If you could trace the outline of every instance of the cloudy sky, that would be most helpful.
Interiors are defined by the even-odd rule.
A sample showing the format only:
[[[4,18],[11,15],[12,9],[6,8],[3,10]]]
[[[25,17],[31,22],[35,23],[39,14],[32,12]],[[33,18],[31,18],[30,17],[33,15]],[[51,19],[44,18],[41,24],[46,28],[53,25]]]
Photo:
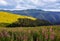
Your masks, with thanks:
[[[60,0],[0,0],[0,9],[18,9],[22,10],[23,9],[42,9],[47,10],[51,10],[54,11],[52,10],[59,11],[60,11]]]

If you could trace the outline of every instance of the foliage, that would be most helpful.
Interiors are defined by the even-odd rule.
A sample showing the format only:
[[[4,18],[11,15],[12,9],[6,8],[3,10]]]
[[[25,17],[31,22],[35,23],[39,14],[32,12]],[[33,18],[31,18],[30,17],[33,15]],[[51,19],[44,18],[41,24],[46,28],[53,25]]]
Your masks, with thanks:
[[[32,30],[32,28],[28,28],[26,29],[22,28],[23,30],[19,30],[19,32],[16,28],[17,31],[15,31],[9,30],[11,31],[4,30],[0,31],[0,41],[60,41],[60,32],[59,34],[60,29],[59,31],[60,27],[59,28],[59,29],[51,26],[49,27],[40,27],[39,29],[39,26],[37,30],[37,28],[33,28]],[[9,29],[9,28],[8,27],[8,29]],[[14,29],[15,29],[15,28],[14,27]],[[19,28],[18,27],[18,29],[19,29]],[[20,28],[20,29],[21,29],[21,28]]]
[[[5,27],[10,24],[8,23],[0,23],[0,27]]]
[[[34,20],[33,20],[26,18],[19,18],[18,21],[17,21],[13,23],[8,25],[7,27],[33,27],[45,25],[49,25],[52,24],[47,21],[38,19]]]

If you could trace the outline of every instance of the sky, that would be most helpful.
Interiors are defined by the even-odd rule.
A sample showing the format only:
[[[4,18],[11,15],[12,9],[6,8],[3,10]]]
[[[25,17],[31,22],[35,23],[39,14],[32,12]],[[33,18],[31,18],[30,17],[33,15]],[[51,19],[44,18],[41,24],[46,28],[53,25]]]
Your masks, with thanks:
[[[4,10],[11,9],[21,10],[30,9],[42,9],[48,11],[46,10],[55,11],[60,11],[60,0],[0,0],[0,9],[6,9]]]

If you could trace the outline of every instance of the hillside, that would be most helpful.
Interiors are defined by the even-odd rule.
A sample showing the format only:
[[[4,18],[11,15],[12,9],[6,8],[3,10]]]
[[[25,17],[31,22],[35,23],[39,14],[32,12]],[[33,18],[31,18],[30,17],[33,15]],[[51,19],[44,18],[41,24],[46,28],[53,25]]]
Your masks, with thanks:
[[[25,16],[15,14],[7,12],[5,12],[1,11],[0,14],[0,23],[11,23],[17,21],[18,18],[26,18],[30,19],[35,20],[36,18]]]
[[[59,24],[60,26],[60,12],[56,12],[46,11],[39,9],[28,9],[26,10],[11,10],[13,11],[9,10],[0,10],[1,11],[11,12],[15,14],[25,15],[26,16],[30,16],[40,19],[46,20],[53,24],[54,26],[54,24],[58,25]]]

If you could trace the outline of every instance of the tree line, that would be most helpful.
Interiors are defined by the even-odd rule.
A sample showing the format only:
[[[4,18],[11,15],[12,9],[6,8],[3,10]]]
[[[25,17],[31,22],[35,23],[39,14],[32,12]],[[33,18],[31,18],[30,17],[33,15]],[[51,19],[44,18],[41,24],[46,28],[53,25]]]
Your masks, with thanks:
[[[5,27],[33,27],[42,26],[51,25],[51,23],[47,21],[38,19],[34,20],[33,20],[26,18],[18,18],[18,20],[17,21],[10,24]]]

